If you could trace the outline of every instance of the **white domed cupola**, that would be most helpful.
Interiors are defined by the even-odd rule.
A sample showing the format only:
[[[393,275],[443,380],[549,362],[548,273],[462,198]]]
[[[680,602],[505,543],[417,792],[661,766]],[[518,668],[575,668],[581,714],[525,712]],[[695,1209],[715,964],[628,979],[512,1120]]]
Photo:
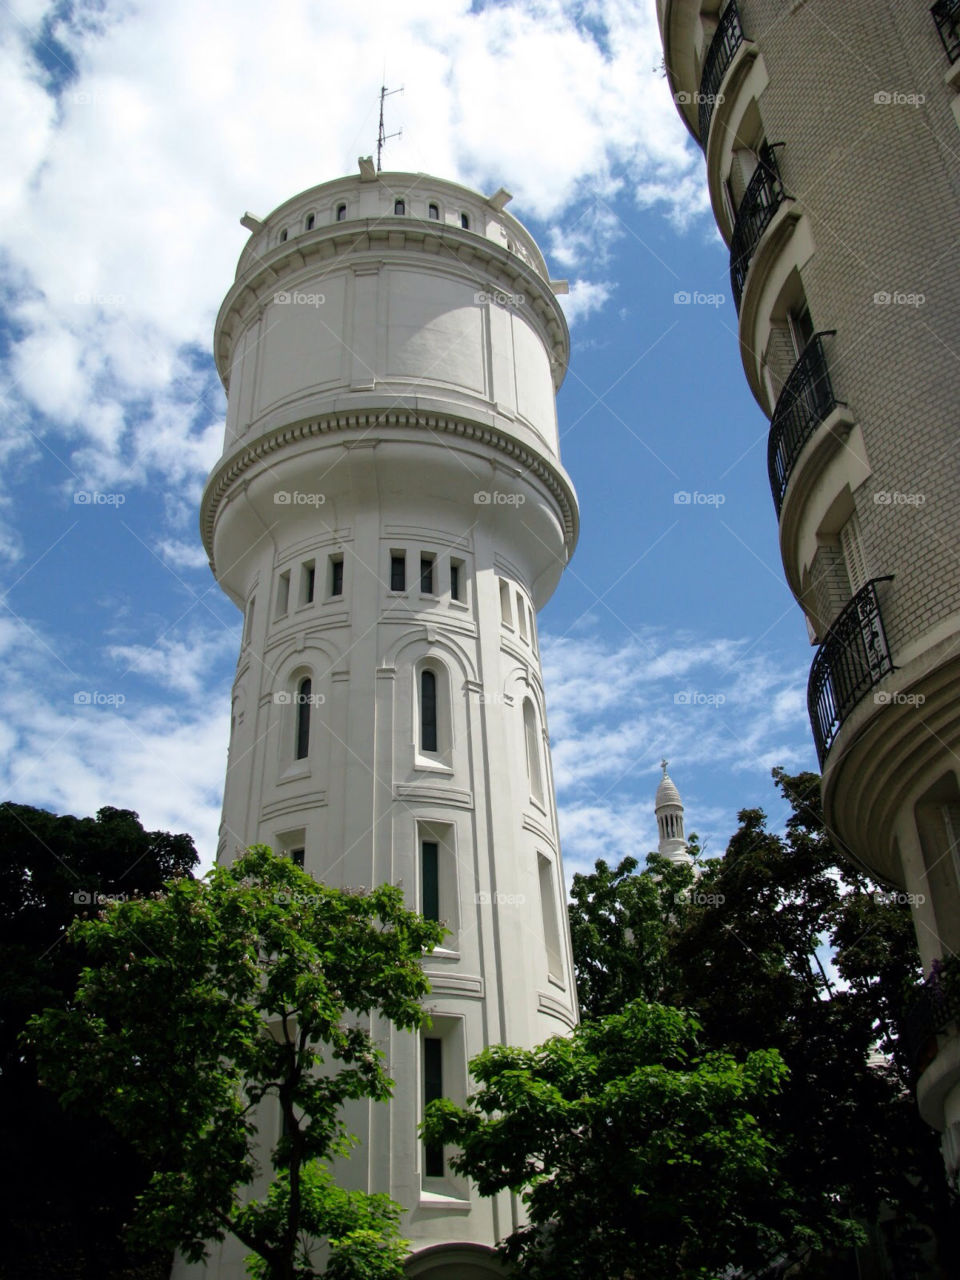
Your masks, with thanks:
[[[684,836],[684,809],[678,790],[667,772],[667,760],[661,760],[662,775],[656,794],[655,807],[659,836],[658,854],[674,862],[692,863]]]

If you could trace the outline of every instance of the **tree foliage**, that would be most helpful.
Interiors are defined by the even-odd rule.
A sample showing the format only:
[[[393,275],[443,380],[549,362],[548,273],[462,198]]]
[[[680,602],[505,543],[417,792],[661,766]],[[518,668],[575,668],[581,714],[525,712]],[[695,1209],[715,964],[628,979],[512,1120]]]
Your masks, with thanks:
[[[88,1108],[107,1118],[139,1151],[155,1171],[140,1201],[137,1238],[181,1250],[193,1262],[205,1256],[205,1242],[233,1234],[262,1259],[261,1274],[276,1280],[303,1280],[318,1274],[312,1237],[321,1227],[351,1220],[344,1203],[333,1198],[322,1163],[345,1152],[349,1138],[340,1112],[351,1099],[386,1100],[393,1086],[369,1028],[373,1016],[414,1031],[426,1021],[422,1000],[428,989],[419,959],[442,939],[443,929],[404,908],[401,889],[386,885],[367,892],[343,891],[319,884],[289,861],[257,845],[230,867],[216,867],[204,881],[179,880],[154,900],[113,903],[100,919],[76,923],[70,932],[89,958],[70,1008],[50,1010],[29,1024],[44,1077],[67,1106]],[[336,1246],[326,1229],[335,1275],[395,1275],[395,1214],[372,1201],[366,1216],[354,1211],[351,1245]],[[241,1194],[249,1184],[269,1178],[258,1161],[255,1114],[271,1098],[282,1116],[284,1132],[269,1155],[277,1183],[258,1200]],[[362,1271],[361,1261],[377,1258],[379,1267]]]
[[[18,1042],[29,1017],[46,1007],[65,1007],[76,987],[82,964],[82,953],[64,942],[73,919],[97,912],[108,898],[135,897],[157,892],[168,878],[189,876],[198,859],[190,836],[143,830],[136,813],[105,807],[93,818],[59,816],[27,805],[0,804],[0,1148],[3,1152],[0,1197],[6,1212],[0,1275],[21,1280],[143,1278],[162,1280],[170,1269],[165,1251],[133,1257],[121,1238],[123,1225],[150,1173],[142,1160],[113,1129],[96,1118],[63,1112],[52,1095],[38,1085],[35,1064]]]

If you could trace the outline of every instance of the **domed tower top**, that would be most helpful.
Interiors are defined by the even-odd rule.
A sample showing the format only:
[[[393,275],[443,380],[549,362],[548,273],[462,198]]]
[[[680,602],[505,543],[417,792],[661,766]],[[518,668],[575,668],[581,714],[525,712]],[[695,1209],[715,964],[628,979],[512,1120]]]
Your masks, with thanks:
[[[656,793],[655,806],[659,835],[659,855],[677,863],[692,863],[684,836],[684,809],[678,790],[667,772],[667,760],[661,760],[663,773]]]

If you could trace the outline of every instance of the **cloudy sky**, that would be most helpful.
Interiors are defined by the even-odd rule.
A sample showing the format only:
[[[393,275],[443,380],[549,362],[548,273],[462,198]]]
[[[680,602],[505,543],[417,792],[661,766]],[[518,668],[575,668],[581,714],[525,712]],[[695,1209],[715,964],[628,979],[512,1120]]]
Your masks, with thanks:
[[[490,192],[502,185],[545,251],[553,274],[571,279],[572,362],[559,403],[564,464],[579,489],[582,543],[540,625],[567,872],[655,846],[652,800],[663,754],[684,796],[689,827],[720,852],[742,807],[760,805],[779,817],[769,769],[815,767],[803,697],[811,654],[802,618],[783,583],[765,467],[766,424],[741,374],[726,254],[708,211],[701,154],[680,123],[662,75],[653,0],[370,1],[349,7],[336,0],[103,0],[92,4],[19,0],[0,11],[0,98],[6,150],[0,170],[3,412],[0,416],[1,655],[0,784],[6,798],[84,815],[107,803],[137,810],[147,825],[191,832],[207,864],[215,846],[240,617],[212,581],[196,530],[202,481],[221,450],[224,397],[209,354],[214,317],[247,236],[237,219],[247,209],[263,215],[297,191],[351,171],[375,147],[379,84],[404,87],[389,103],[387,168],[435,173]],[[678,303],[678,292],[713,300]],[[77,502],[95,491],[111,501]]]

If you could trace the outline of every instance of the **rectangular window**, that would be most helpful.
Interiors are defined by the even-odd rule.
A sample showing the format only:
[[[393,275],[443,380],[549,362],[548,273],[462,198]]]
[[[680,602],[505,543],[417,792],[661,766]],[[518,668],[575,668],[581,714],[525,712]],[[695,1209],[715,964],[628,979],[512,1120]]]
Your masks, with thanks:
[[[516,601],[519,633],[524,642],[527,638],[526,611],[525,602],[521,594],[517,592]]]
[[[537,651],[536,628],[535,613],[531,605],[529,608],[529,618],[530,640],[531,644],[535,651]]]
[[[344,564],[342,555],[336,555],[330,557],[330,597],[337,597],[343,595],[343,576]]]
[[[275,616],[279,618],[283,616],[288,612],[289,604],[290,582],[290,570],[281,573],[278,579]]]
[[[443,1097],[443,1070],[442,1039],[429,1037],[423,1040],[424,1105]],[[442,1143],[425,1143],[425,1176],[430,1177],[444,1177],[444,1152]]]
[[[422,892],[421,913],[427,920],[440,921],[439,882],[439,846],[437,841],[423,840],[421,844],[421,864]]]
[[[302,847],[291,848],[289,855],[292,862],[298,867],[303,868],[305,860],[305,849]]]
[[[462,601],[462,576],[463,562],[451,559],[450,564],[450,595],[452,600],[457,601]]]
[[[425,554],[421,556],[420,565],[420,594],[435,595],[434,584],[435,556]]]
[[[312,603],[315,597],[316,573],[315,562],[311,560],[303,563],[301,567],[300,586],[300,605],[306,605]]]
[[[839,537],[840,545],[850,585],[851,594],[856,594],[867,582],[868,578],[859,523],[856,512],[854,511],[840,530]]]
[[[499,582],[499,587],[501,611],[501,622],[508,627],[512,626],[512,616],[510,598],[510,591],[508,582],[502,578],[498,580]]]
[[[251,596],[246,609],[244,624],[243,645],[249,644],[251,638],[254,618],[255,604],[255,596]]]
[[[548,973],[550,977],[558,981],[563,981],[560,930],[557,909],[555,884],[552,861],[538,853],[537,855],[539,884]]]
[[[406,558],[404,552],[391,552],[390,583],[390,590],[396,592],[402,592],[406,590]]]

